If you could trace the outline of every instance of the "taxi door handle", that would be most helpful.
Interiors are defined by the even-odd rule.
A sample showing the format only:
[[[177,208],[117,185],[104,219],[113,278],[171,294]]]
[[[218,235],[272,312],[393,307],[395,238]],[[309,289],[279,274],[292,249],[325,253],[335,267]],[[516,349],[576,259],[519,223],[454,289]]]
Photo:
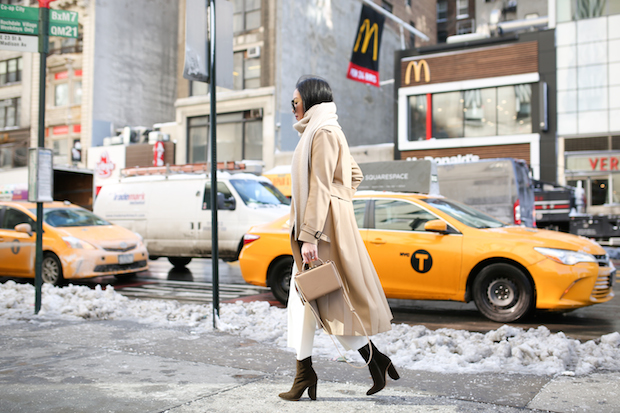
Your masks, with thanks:
[[[369,241],[373,244],[377,244],[379,245],[386,244],[386,241],[380,238],[376,238],[376,239]]]

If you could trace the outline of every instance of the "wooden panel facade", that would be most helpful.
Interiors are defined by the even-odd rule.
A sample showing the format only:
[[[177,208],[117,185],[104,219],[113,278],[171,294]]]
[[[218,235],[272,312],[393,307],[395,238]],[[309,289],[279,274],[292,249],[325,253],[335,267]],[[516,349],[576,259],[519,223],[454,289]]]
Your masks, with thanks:
[[[419,86],[429,84],[478,79],[529,73],[538,73],[538,42],[532,41],[465,51],[459,51],[427,55],[421,55],[414,58],[405,58],[401,60],[401,72],[400,87]]]
[[[434,158],[451,157],[453,156],[471,154],[479,156],[480,159],[487,159],[509,157],[523,160],[530,165],[530,144],[524,144],[494,145],[485,146],[448,148],[442,149],[408,150],[399,152],[402,160],[412,157],[422,159],[428,155]]]
[[[126,161],[125,163],[126,167],[149,167],[153,166],[153,157],[154,159],[153,149],[154,145],[148,144],[134,144],[126,147]],[[174,158],[175,160],[174,154],[175,146],[173,142],[169,141],[164,142],[164,165],[172,165],[175,163]]]

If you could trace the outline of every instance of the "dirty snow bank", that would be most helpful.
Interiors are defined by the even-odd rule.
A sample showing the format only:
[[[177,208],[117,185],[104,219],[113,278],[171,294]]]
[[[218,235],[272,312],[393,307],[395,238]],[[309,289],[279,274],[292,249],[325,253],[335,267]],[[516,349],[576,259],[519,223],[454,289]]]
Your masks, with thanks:
[[[562,333],[552,334],[545,326],[527,330],[506,325],[485,334],[451,329],[430,330],[423,326],[394,325],[391,331],[373,337],[373,342],[392,358],[395,365],[402,368],[448,373],[515,373],[545,375],[562,374],[585,374],[599,370],[620,370],[620,333],[615,332],[584,343],[568,338]],[[163,327],[187,327],[197,334],[212,331],[212,305],[182,304],[175,301],[147,300],[131,300],[118,293],[109,285],[104,291],[99,285],[94,289],[72,285],[62,288],[43,284],[41,312],[34,316],[34,286],[8,281],[0,286],[0,324],[48,321],[57,319],[74,320],[126,320]],[[286,348],[286,310],[270,306],[267,302],[221,304],[219,325],[221,330],[282,348]],[[314,354],[335,359],[339,355],[328,335],[317,331]],[[357,352],[342,352],[350,359],[362,361]]]

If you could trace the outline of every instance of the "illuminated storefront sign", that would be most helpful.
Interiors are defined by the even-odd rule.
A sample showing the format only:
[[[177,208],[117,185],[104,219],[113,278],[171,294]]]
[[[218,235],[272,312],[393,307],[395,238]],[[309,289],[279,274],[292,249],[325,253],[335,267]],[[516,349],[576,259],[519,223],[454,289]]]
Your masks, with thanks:
[[[613,152],[609,153],[594,153],[586,155],[566,155],[566,168],[567,172],[601,172],[620,171],[620,152]]]
[[[429,65],[426,60],[422,59],[423,60],[409,62],[406,69],[405,78],[405,85],[411,85],[411,73],[413,68],[414,79],[413,79],[416,83],[420,82],[422,69],[424,69],[424,80],[427,84],[431,79],[431,74]]]

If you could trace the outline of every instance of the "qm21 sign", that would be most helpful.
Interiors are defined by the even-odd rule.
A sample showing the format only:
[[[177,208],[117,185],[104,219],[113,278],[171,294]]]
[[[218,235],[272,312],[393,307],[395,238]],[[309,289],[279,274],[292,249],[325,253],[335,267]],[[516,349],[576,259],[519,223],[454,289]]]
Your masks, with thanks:
[[[27,7],[15,5],[0,4],[0,33],[37,36],[39,33],[39,8]],[[50,9],[49,35],[54,36],[74,38],[78,38],[78,13],[64,10],[56,10]]]

